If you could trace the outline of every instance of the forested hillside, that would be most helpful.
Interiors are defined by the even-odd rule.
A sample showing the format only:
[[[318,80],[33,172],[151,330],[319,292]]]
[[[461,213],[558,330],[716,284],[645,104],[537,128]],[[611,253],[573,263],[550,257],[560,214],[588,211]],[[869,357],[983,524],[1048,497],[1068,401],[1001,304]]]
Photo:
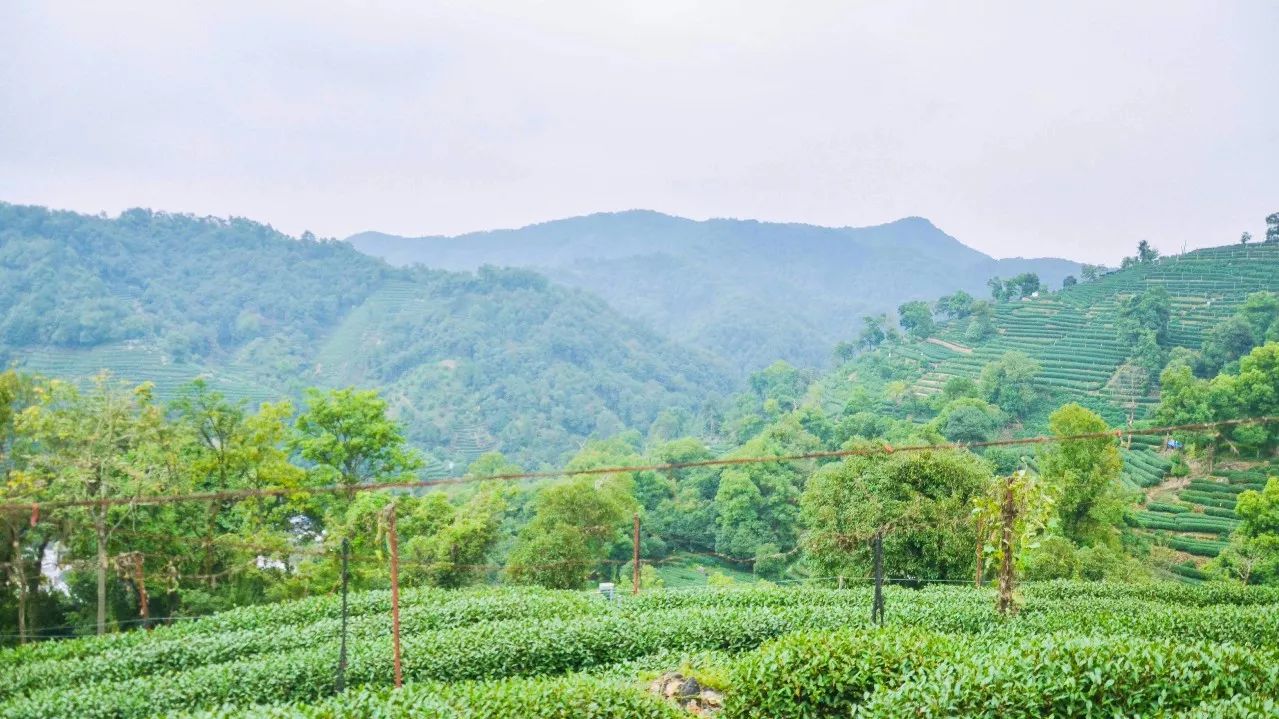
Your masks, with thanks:
[[[629,428],[645,433],[662,410],[696,412],[709,399],[732,390],[726,373],[716,361],[666,339],[582,292],[563,288],[527,271],[483,269],[473,274],[393,268],[340,242],[288,237],[257,222],[130,210],[114,219],[0,203],[0,361],[65,379],[85,378],[105,369],[128,381],[153,381],[164,398],[198,376],[229,397],[258,401],[294,397],[307,385],[354,385],[381,388],[414,441],[436,462],[468,462],[488,449],[502,449],[524,461],[554,463],[587,436],[608,436]]]
[[[648,211],[631,211],[565,219],[522,228],[446,237],[405,238],[370,232],[348,238],[356,248],[399,265],[415,263],[446,269],[473,269],[485,264],[534,268],[561,282],[589,290],[627,314],[641,318],[672,337],[716,353],[744,372],[759,370],[778,358],[809,368],[827,366],[834,344],[859,331],[859,316],[890,310],[907,299],[930,299],[954,290],[982,291],[990,277],[1036,272],[1045,286],[1058,287],[1065,276],[1078,273],[1078,263],[1047,259],[994,259],[960,243],[923,218],[909,218],[876,227],[836,228],[727,219],[700,222]]]

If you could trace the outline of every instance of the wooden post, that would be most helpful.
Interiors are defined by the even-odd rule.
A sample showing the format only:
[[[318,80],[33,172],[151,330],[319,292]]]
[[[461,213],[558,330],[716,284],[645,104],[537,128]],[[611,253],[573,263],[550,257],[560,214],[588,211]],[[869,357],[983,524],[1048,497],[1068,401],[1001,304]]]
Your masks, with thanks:
[[[977,517],[976,538],[976,553],[975,588],[981,588],[983,584],[984,574],[984,517],[980,516]]]
[[[882,626],[884,613],[884,600],[882,591],[884,579],[883,558],[883,530],[878,530],[872,539],[873,559],[874,589],[872,609],[872,623]]]
[[[1012,475],[1006,478],[1001,511],[1001,521],[1002,525],[1001,546],[1002,557],[999,581],[999,594],[997,602],[997,610],[1004,615],[1015,613],[1016,609],[1013,599],[1015,577],[1014,576],[1013,547],[1014,526],[1017,513],[1013,487],[1014,480]]]
[[[342,693],[345,688],[345,676],[347,665],[348,604],[348,591],[349,575],[348,571],[349,551],[349,539],[343,538],[341,548],[341,590],[342,598],[340,643],[338,665],[335,686],[337,693]]]
[[[398,572],[399,568],[398,553],[398,540],[396,526],[396,506],[393,502],[388,509],[388,536],[390,552],[390,567],[393,651],[394,685],[397,689],[402,688],[402,671],[401,656]]]
[[[634,513],[633,519],[633,594],[638,594],[640,590],[640,521],[638,513]]]
[[[140,615],[142,620],[142,624],[145,629],[150,630],[149,621],[149,597],[145,586],[144,565],[145,559],[143,553],[136,553],[134,557],[133,570],[134,568],[134,582],[139,596],[140,610]]]

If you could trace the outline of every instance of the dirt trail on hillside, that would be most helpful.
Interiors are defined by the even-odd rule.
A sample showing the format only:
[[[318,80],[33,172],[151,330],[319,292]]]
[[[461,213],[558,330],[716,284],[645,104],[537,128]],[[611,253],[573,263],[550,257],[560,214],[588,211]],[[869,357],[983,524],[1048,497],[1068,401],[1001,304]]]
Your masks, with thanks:
[[[965,354],[972,354],[974,350],[971,348],[934,337],[929,337],[927,342],[946,348],[958,353]]]

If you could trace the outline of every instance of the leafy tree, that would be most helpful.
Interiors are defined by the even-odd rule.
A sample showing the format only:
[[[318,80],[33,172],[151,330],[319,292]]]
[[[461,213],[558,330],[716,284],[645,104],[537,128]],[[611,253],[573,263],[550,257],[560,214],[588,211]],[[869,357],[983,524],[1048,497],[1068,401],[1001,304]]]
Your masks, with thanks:
[[[1128,346],[1135,347],[1145,333],[1152,333],[1158,346],[1165,347],[1169,344],[1169,325],[1171,317],[1171,298],[1163,287],[1155,286],[1149,288],[1142,293],[1125,299],[1120,307],[1120,314],[1118,323],[1120,339]]]
[[[33,635],[34,621],[32,602],[40,587],[40,561],[49,542],[49,533],[31,526],[27,512],[0,513],[0,528],[3,532],[0,548],[0,564],[6,567],[5,581],[14,589],[17,637],[21,644]],[[36,403],[41,392],[45,391],[44,382],[38,379],[9,370],[0,373],[0,490],[11,497],[40,489],[25,472],[24,449],[29,450],[29,438],[19,431],[19,417]]]
[[[1213,563],[1215,571],[1239,580],[1245,584],[1273,583],[1279,581],[1279,479],[1271,477],[1261,491],[1247,490],[1239,495],[1235,510],[1241,520],[1241,524],[1232,535],[1230,544]]]
[[[1205,335],[1196,369],[1202,376],[1211,376],[1222,370],[1226,365],[1237,360],[1249,352],[1255,345],[1253,329],[1245,319],[1237,315],[1208,329]]]
[[[935,325],[932,315],[932,311],[927,303],[922,301],[911,301],[899,306],[898,310],[900,326],[912,337],[922,339],[932,335],[935,329]]]
[[[758,398],[765,403],[774,402],[781,411],[790,411],[798,406],[809,384],[809,379],[800,371],[785,361],[778,360],[762,370],[751,375],[749,383]]]
[[[943,386],[942,392],[939,396],[943,406],[957,399],[964,398],[979,398],[981,394],[981,389],[977,382],[970,378],[961,376],[954,376],[949,378]]]
[[[423,582],[432,586],[458,587],[477,582],[486,575],[485,565],[501,537],[501,522],[508,505],[498,487],[484,486],[460,507],[450,512],[449,521],[438,526],[430,533],[419,531],[406,533],[405,555],[414,562],[408,575],[411,580],[419,574]]]
[[[989,303],[984,301],[974,302],[971,314],[971,318],[965,331],[964,340],[974,345],[996,334],[996,330],[993,320],[993,311]]]
[[[981,386],[983,394],[988,401],[1011,415],[1018,417],[1024,416],[1037,403],[1039,396],[1037,381],[1042,366],[1023,352],[1013,350],[1005,353],[1002,357],[983,368],[981,375]]]
[[[946,405],[934,422],[943,436],[952,441],[959,442],[981,442],[990,438],[1000,424],[1000,411],[981,399],[973,398],[959,398]]]
[[[1085,546],[1098,543],[1109,544],[1115,542],[1126,502],[1118,481],[1122,466],[1121,457],[1113,437],[1103,437],[1094,439],[1077,439],[1053,443],[1039,455],[1038,465],[1044,478],[1056,491],[1061,530],[1066,538]],[[1049,418],[1049,427],[1052,434],[1059,437],[1106,432],[1109,428],[1104,419],[1080,405],[1072,403],[1057,409]]]
[[[760,545],[769,543],[782,548],[795,546],[798,523],[797,501],[806,479],[812,470],[811,462],[775,462],[732,466],[722,470],[715,498],[716,518],[716,551],[742,561],[750,561],[757,553]],[[821,448],[820,441],[804,428],[798,417],[788,416],[770,425],[758,436],[747,442],[729,456],[779,456],[814,451]]]
[[[1254,345],[1260,345],[1266,340],[1269,332],[1276,327],[1276,322],[1279,318],[1279,296],[1271,292],[1255,292],[1247,296],[1237,315],[1247,322],[1252,331]]]
[[[58,382],[50,384],[36,405],[25,410],[19,421],[19,431],[28,433],[43,451],[30,456],[28,471],[49,498],[68,500],[117,500],[140,494],[155,494],[174,483],[173,464],[163,456],[166,438],[161,408],[154,403],[150,384],[128,389],[101,373],[84,393],[72,385]],[[93,548],[96,576],[96,633],[105,633],[107,618],[107,579],[111,569],[109,553],[112,535],[130,516],[133,508],[126,504],[102,505],[66,511],[72,526],[85,526],[77,520],[87,519],[88,534],[73,533],[64,538],[73,551],[85,543]]]
[[[858,349],[858,345],[854,343],[845,341],[839,341],[836,345],[833,351],[834,358],[840,363],[844,363],[853,359]]]
[[[976,301],[970,294],[961,290],[939,298],[936,303],[936,310],[939,315],[953,319],[962,319],[969,316]]]
[[[407,446],[400,426],[387,416],[387,405],[375,391],[361,391],[351,388],[325,391],[309,389],[305,393],[306,407],[296,421],[296,435],[291,444],[301,457],[312,464],[312,471],[323,481],[349,486],[374,481],[389,481],[406,476],[421,467],[423,461]]]
[[[1265,243],[1271,243],[1279,242],[1279,211],[1266,216],[1265,221],[1267,226]]]
[[[1072,579],[1077,576],[1079,565],[1076,548],[1073,542],[1061,536],[1051,535],[1040,540],[1037,546],[1026,553],[1025,564],[1025,578],[1034,581],[1044,581],[1058,579]]]
[[[1141,240],[1138,244],[1136,257],[1139,263],[1146,264],[1154,262],[1159,256],[1159,251],[1155,248],[1146,240]]]
[[[1034,273],[1022,273],[1006,281],[1002,281],[997,277],[990,279],[987,284],[992,289],[992,297],[997,301],[1004,302],[1018,300],[1032,295],[1041,290],[1042,286],[1038,275]]]
[[[1240,244],[1245,246],[1252,240],[1252,236],[1250,232],[1245,231],[1241,234],[1240,239]]]
[[[506,571],[514,582],[533,583],[552,588],[567,589],[580,588],[594,569],[605,559],[612,543],[620,538],[626,522],[638,507],[632,495],[633,481],[629,475],[600,476],[580,475],[545,486],[534,498],[534,518],[523,530],[508,560]]]
[[[1105,269],[1103,265],[1086,264],[1081,265],[1081,276],[1083,280],[1089,282],[1097,280],[1100,275]]]
[[[996,276],[987,280],[987,285],[991,292],[992,299],[998,302],[1003,302],[1008,299],[1006,285],[1000,277]]]
[[[833,575],[860,576],[869,569],[869,543],[877,534],[884,537],[885,572],[943,579],[971,576],[975,535],[970,513],[973,499],[986,491],[991,477],[990,466],[970,452],[930,451],[892,455],[855,456],[822,468],[808,481],[801,502],[805,528],[803,546],[807,558],[818,570]]]
[[[1067,275],[1063,280],[1062,285],[1063,289],[1074,286],[1078,284],[1078,279],[1072,275]]]
[[[858,347],[865,349],[873,349],[883,343],[888,338],[885,329],[887,325],[887,317],[883,315],[863,317],[864,328],[859,336]]]

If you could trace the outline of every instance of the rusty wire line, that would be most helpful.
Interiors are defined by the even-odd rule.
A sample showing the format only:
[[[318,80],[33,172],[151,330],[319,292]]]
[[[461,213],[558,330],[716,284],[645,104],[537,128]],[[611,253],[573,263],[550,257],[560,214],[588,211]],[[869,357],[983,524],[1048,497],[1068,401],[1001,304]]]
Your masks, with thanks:
[[[1029,445],[1218,429],[1222,427],[1279,423],[1279,417],[1262,416],[1246,418],[1148,428],[1133,428],[1060,436],[1040,436],[965,443],[961,442],[894,447],[886,442],[879,447],[824,451],[785,455],[724,458],[672,463],[612,466],[573,470],[567,469],[499,474],[485,477],[465,476],[438,479],[382,482],[351,485],[331,485],[307,488],[295,487],[256,488],[170,495],[146,495],[131,497],[0,503],[0,512],[27,511],[37,516],[42,510],[118,506],[148,506],[187,502],[241,500],[258,497],[305,496],[316,494],[350,494],[397,489],[416,489],[490,481],[511,481],[652,471],[674,471],[684,469],[868,456],[912,451],[951,450]]]

